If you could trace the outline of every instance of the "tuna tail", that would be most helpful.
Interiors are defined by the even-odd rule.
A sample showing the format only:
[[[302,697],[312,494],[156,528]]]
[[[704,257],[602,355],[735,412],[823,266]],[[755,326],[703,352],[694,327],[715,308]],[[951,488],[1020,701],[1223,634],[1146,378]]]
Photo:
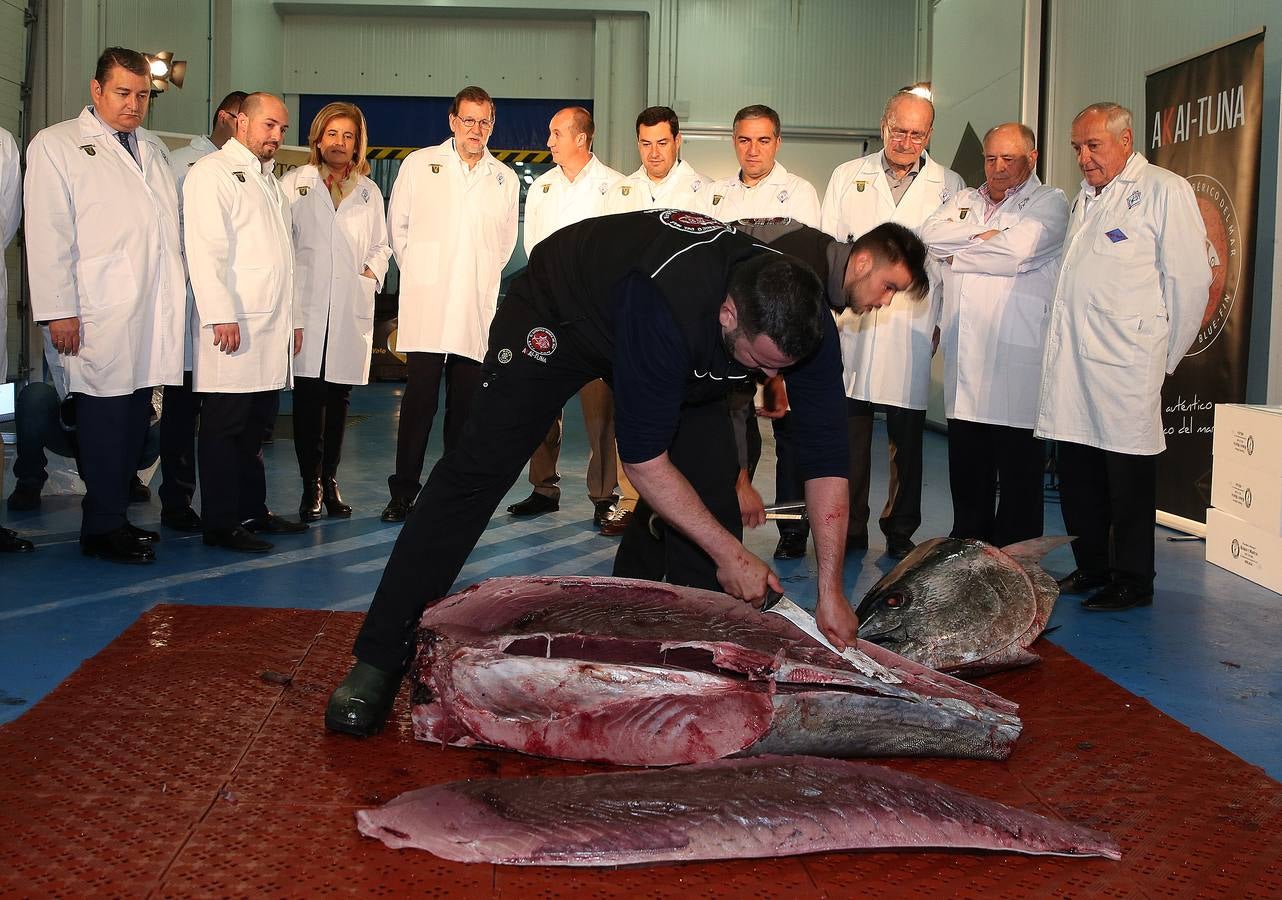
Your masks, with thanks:
[[[1036,564],[1049,552],[1074,540],[1074,536],[1051,535],[1032,539],[1013,544],[1000,548],[1002,552],[1024,565]]]

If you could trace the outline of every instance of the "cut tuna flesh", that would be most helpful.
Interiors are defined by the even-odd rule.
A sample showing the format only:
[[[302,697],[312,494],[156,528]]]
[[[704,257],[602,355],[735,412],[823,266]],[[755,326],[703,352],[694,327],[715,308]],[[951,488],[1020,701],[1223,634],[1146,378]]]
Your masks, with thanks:
[[[853,662],[835,654],[785,621],[720,593],[626,579],[571,577],[495,578],[439,602],[424,613],[414,666],[413,719],[417,738],[460,746],[487,744],[543,756],[634,765],[667,765],[705,761],[740,754],[788,753],[833,756],[942,756],[1005,759],[1021,730],[1015,705],[983,689],[935,672],[878,647],[860,643],[861,655]]]
[[[1120,859],[1119,846],[1107,835],[1000,804],[917,776],[862,763],[807,757],[765,756],[753,759],[722,760],[670,769],[554,778],[460,781],[407,792],[380,808],[356,812],[359,831],[393,848],[416,847],[454,861],[523,865],[603,866],[678,861],[773,857],[837,850],[883,848],[946,848]]]

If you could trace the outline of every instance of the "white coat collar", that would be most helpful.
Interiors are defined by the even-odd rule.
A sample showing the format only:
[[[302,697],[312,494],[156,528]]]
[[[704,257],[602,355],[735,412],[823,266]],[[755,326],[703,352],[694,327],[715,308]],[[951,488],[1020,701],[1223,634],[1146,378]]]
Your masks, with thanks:
[[[214,145],[209,135],[200,135],[192,138],[189,144],[190,148],[203,154],[207,154],[216,151],[220,148]]]
[[[922,155],[924,162],[921,166],[914,180],[921,179],[928,181],[942,183],[944,179],[944,167],[932,158],[927,151],[923,150]],[[867,180],[874,180],[879,176],[885,179],[885,172],[882,163],[883,151],[879,150],[866,156],[862,160],[858,170],[859,174],[868,176]]]
[[[1095,195],[1097,199],[1107,193],[1114,183],[1129,183],[1137,181],[1145,168],[1149,163],[1143,155],[1133,151],[1122,171],[1111,181],[1106,185],[1099,195]],[[1083,193],[1094,195],[1094,188],[1084,178],[1080,183]]]
[[[246,147],[233,137],[226,142],[220,152],[224,153],[234,162],[242,163],[247,166],[256,166],[263,175],[268,175],[274,170],[274,161],[262,162]]]
[[[594,153],[591,153],[589,160],[580,171],[572,183],[568,178],[559,164],[552,170],[561,181],[567,185],[575,185],[601,177],[598,170],[603,167]]]
[[[462,172],[467,172],[466,164],[456,150],[453,136],[432,148],[443,162],[454,165]],[[477,166],[486,175],[491,174],[497,161],[486,145],[483,149],[482,158],[478,161]]]
[[[650,185],[652,190],[659,190],[669,185],[679,182],[682,178],[693,175],[693,170],[685,161],[679,159],[665,178],[658,182],[651,181],[643,164],[629,177],[638,183]]]
[[[788,172],[781,162],[776,159],[774,166],[769,174],[755,185],[749,187],[741,180],[742,170],[732,179],[745,191],[754,190],[767,186],[786,186],[789,176]]]
[[[115,132],[108,127],[97,115],[92,105],[87,105],[77,117],[82,137],[89,138],[101,136],[114,139]],[[161,142],[150,132],[140,126],[133,133],[139,144],[146,143],[156,146],[162,146]]]

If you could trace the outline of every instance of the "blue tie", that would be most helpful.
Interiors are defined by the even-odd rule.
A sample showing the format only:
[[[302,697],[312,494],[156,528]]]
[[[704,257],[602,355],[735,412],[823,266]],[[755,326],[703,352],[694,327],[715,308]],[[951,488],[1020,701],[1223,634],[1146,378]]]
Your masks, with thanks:
[[[114,134],[130,156],[141,169],[141,164],[134,152],[129,137],[129,133],[118,131]]]

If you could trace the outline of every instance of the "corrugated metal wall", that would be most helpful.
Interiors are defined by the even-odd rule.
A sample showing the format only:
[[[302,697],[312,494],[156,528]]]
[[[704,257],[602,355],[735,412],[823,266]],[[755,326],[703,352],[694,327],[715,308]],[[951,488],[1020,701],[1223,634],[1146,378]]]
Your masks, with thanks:
[[[751,103],[764,103],[776,109],[787,126],[877,130],[884,101],[891,92],[914,80],[916,71],[917,5],[906,0],[682,0],[677,5],[675,97],[691,125],[728,125],[736,110]]]
[[[173,0],[106,0],[101,5],[102,38],[105,46],[123,46],[146,53],[168,50],[176,51],[176,58],[187,60],[188,66],[183,89],[171,87],[153,100],[147,127],[158,130],[192,133],[202,133],[208,130],[207,90],[209,74],[210,9],[207,0],[180,2]],[[88,89],[86,85],[84,98],[88,102]]]
[[[594,30],[592,21],[492,19],[473,20],[443,16],[354,18],[326,16],[286,16],[284,32],[284,90],[288,93],[340,93],[384,95],[451,96],[466,84],[477,83],[496,96],[531,98],[590,97],[593,88]]]

